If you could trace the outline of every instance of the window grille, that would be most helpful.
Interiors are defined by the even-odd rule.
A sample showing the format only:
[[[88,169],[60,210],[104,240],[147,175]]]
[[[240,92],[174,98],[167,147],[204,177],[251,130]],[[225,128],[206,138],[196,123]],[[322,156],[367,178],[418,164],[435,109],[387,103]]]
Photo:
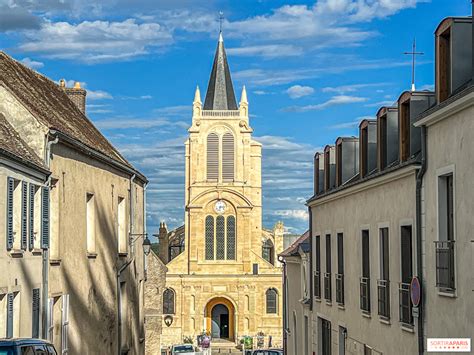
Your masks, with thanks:
[[[409,325],[413,325],[412,305],[411,301],[410,290],[410,283],[399,283],[399,310],[400,322]]]
[[[206,260],[213,260],[214,258],[214,219],[211,215],[206,217],[205,226],[205,256]]]
[[[378,315],[386,318],[390,318],[390,294],[389,281],[387,280],[378,280],[377,282],[378,296]]]

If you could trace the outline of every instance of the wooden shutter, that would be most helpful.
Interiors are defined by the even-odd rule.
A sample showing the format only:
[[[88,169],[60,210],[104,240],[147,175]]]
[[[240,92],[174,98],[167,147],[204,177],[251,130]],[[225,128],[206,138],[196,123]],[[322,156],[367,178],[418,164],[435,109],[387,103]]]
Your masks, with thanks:
[[[214,133],[210,133],[207,137],[207,180],[217,180],[219,175],[219,137]]]
[[[7,226],[6,235],[7,250],[11,250],[13,247],[13,243],[14,239],[13,234],[13,205],[14,183],[14,179],[9,177],[7,179],[7,220],[6,222]]]
[[[35,227],[34,223],[35,203],[35,197],[36,187],[34,184],[30,184],[29,187],[29,250],[33,250],[35,246],[34,245],[34,237]]]
[[[50,231],[50,192],[49,187],[44,186],[42,189],[42,208],[41,231],[41,249],[49,249]]]
[[[211,216],[207,216],[205,222],[205,259],[208,260],[213,260],[214,258],[214,218]]]
[[[13,293],[9,293],[8,295],[7,293],[7,318],[6,337],[8,338],[12,338],[13,336],[13,326],[14,316],[13,311],[14,299],[14,295]]]
[[[224,260],[225,258],[225,229],[224,231],[225,225],[225,221],[223,216],[218,216],[216,219],[216,259],[219,260]]]
[[[22,195],[21,208],[21,249],[26,251],[27,247],[27,237],[28,229],[27,231],[28,223],[28,185],[27,183],[23,181],[21,187],[22,185],[21,197]]]
[[[234,180],[234,137],[231,133],[227,133],[223,135],[222,148],[222,178],[226,181],[230,181]]]
[[[226,230],[227,234],[227,259],[230,260],[235,260],[236,239],[236,227],[235,218],[234,216],[231,216],[227,217],[227,226]]]
[[[35,338],[39,338],[39,332],[40,310],[40,290],[41,289],[37,288],[32,290],[32,337]]]

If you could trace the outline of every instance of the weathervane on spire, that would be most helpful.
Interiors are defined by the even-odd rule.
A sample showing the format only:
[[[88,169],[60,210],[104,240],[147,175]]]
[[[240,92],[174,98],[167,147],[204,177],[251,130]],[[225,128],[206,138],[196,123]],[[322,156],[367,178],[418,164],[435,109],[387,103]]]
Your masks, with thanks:
[[[219,18],[220,32],[222,32],[222,27],[224,18],[224,14],[221,10],[219,13]]]
[[[413,42],[412,51],[410,52],[405,52],[402,54],[408,55],[412,55],[412,80],[411,91],[415,91],[415,59],[417,55],[424,55],[424,52],[417,52],[416,49],[416,38],[414,38]]]

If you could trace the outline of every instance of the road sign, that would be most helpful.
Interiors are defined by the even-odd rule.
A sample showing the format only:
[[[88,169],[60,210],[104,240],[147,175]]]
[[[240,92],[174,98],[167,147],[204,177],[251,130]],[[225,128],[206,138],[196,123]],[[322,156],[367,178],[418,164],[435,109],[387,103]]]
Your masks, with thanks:
[[[416,276],[412,278],[410,286],[410,293],[412,304],[416,307],[418,307],[420,303],[421,299],[421,286],[418,278]]]

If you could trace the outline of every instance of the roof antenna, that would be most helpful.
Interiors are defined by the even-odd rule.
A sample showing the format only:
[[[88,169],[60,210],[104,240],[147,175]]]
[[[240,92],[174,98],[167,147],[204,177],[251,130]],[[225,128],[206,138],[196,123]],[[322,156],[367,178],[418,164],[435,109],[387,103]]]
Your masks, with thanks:
[[[413,39],[412,51],[410,52],[405,52],[402,54],[408,55],[412,55],[412,76],[411,91],[414,92],[415,90],[415,59],[417,55],[424,55],[424,52],[416,52],[416,38]]]

